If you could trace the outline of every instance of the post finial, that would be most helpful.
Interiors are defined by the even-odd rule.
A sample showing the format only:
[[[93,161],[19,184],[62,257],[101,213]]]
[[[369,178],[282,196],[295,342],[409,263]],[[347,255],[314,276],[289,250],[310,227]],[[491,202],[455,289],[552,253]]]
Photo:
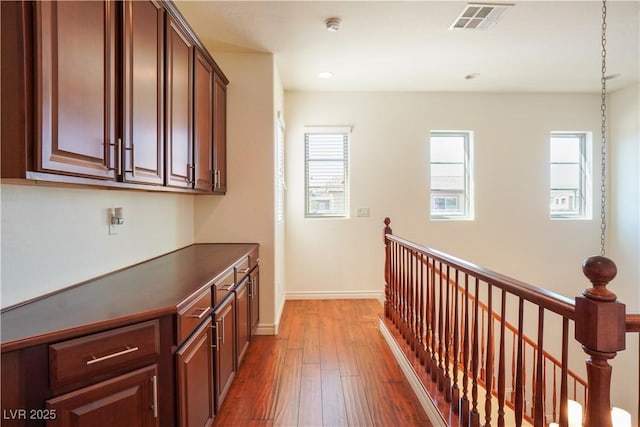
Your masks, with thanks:
[[[389,225],[390,225],[391,221],[389,217],[385,217],[384,222],[385,226],[383,234],[383,237],[386,245],[386,235],[388,234],[392,234],[392,230]]]
[[[615,263],[610,259],[603,256],[591,256],[584,261],[582,267],[583,273],[589,280],[592,283],[593,287],[584,290],[582,294],[589,299],[603,301],[615,301],[617,297],[615,294],[607,289],[607,285],[614,279],[617,273],[617,268]]]

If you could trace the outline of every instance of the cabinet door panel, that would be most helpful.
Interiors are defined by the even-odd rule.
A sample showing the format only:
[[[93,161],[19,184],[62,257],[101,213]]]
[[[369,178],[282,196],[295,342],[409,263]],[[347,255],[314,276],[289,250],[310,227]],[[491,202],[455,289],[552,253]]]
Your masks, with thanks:
[[[250,336],[253,336],[255,334],[259,321],[259,266],[251,272],[250,277],[250,282],[248,286],[250,286]]]
[[[214,355],[215,365],[215,406],[218,411],[226,395],[235,375],[235,298],[232,293],[231,296],[216,309],[214,313],[214,319],[216,330],[216,335],[217,341]]]
[[[177,360],[178,413],[179,425],[184,426],[210,426],[213,421],[213,372],[211,319],[203,324],[176,354]]]
[[[236,295],[236,325],[237,329],[236,332],[237,342],[236,346],[237,350],[237,366],[240,366],[242,360],[249,345],[250,324],[249,303],[249,294],[248,287],[251,286],[249,279],[245,279],[238,287],[235,291]]]
[[[196,49],[195,60],[195,66],[194,91],[195,101],[194,122],[195,188],[199,190],[208,191],[212,191],[213,187],[213,169],[212,165],[213,159],[212,147],[213,141],[213,69],[211,65],[200,51]]]
[[[108,179],[115,179],[115,171],[109,169],[114,166],[113,158],[115,141],[115,11],[113,2],[36,2],[36,10],[37,102],[37,145],[36,170]]]
[[[164,32],[164,9],[160,3],[153,1],[128,1],[124,5],[123,65],[124,69],[123,84],[123,126],[124,131],[122,145],[124,159],[124,181],[159,184],[163,184],[164,157],[163,120]]]
[[[82,427],[145,426],[157,426],[158,422],[156,405],[157,399],[157,366],[153,365],[64,395],[47,401],[46,408],[56,415],[55,420],[49,420],[46,426],[53,427]]]
[[[227,116],[226,105],[226,85],[222,78],[216,73],[214,79],[214,170],[216,175],[214,191],[224,193],[227,189],[226,158],[226,122]]]
[[[167,186],[192,188],[192,182],[192,108],[192,73],[193,43],[175,21],[169,17],[167,29],[167,41],[166,45],[167,65],[166,75],[167,81],[167,89],[166,93],[167,109],[166,117],[167,123],[166,155],[167,159]]]

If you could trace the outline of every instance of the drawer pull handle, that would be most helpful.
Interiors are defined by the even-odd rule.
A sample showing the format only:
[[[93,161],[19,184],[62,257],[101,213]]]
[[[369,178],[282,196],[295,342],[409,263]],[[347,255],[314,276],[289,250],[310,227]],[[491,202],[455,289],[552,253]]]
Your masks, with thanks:
[[[131,348],[127,346],[125,350],[97,358],[96,357],[92,355],[92,359],[86,362],[86,365],[90,365],[107,360],[112,358],[117,357],[134,352],[139,350],[139,347],[135,347]]]
[[[221,288],[222,290],[227,291],[231,289],[234,285],[234,283],[229,284],[231,285],[223,286]]]
[[[202,318],[203,318],[208,311],[209,309],[209,307],[205,307],[207,308],[198,308],[195,310],[201,310],[201,313],[198,315],[190,315],[186,317],[201,319]]]
[[[151,380],[152,381],[153,393],[153,410],[154,418],[158,418],[158,394],[157,381],[157,377],[158,376],[154,375]]]
[[[247,274],[250,270],[250,268],[246,268],[238,271],[242,274]]]

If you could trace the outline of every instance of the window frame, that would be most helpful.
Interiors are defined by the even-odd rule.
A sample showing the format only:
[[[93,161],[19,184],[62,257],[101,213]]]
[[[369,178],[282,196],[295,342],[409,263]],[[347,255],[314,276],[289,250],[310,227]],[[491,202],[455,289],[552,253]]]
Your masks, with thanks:
[[[591,219],[591,211],[590,207],[591,199],[590,194],[591,190],[590,185],[590,157],[589,153],[590,143],[590,134],[587,132],[564,132],[555,131],[550,132],[549,141],[549,218],[553,220],[556,219]],[[552,171],[553,165],[577,165],[579,175],[578,180],[577,195],[579,199],[577,203],[578,209],[569,211],[552,210],[552,195],[554,191],[573,191],[576,189],[570,188],[553,187],[552,178]],[[564,162],[553,161],[551,157],[552,146],[555,139],[570,138],[578,139],[579,149],[578,158],[578,162]]]
[[[429,216],[431,220],[474,220],[473,197],[472,162],[473,136],[473,131],[447,131],[431,130],[429,136]],[[432,158],[432,137],[454,137],[463,139],[463,162],[434,162]],[[462,165],[464,173],[462,190],[444,189],[434,189],[432,170],[434,164]],[[435,199],[440,198],[445,198],[445,210],[446,208],[446,200],[454,197],[461,201],[462,212],[434,212]]]
[[[305,206],[304,209],[304,217],[310,219],[317,219],[321,218],[338,219],[349,218],[349,192],[349,171],[351,132],[351,128],[346,126],[344,127],[306,127],[304,133],[304,176],[305,174],[304,189],[305,194],[304,199]],[[309,135],[330,135],[328,134],[339,135],[342,139],[343,146],[342,153],[342,169],[344,180],[342,187],[344,195],[344,206],[342,212],[335,212],[315,213],[310,211],[310,199],[309,195],[311,186],[310,187],[309,160],[309,144],[312,143]],[[335,161],[335,159],[325,159],[328,161]]]

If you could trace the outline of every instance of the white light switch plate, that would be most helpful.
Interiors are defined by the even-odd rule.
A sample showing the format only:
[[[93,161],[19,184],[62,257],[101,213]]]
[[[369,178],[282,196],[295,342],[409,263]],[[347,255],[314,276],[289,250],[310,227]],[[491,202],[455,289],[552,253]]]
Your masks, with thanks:
[[[370,215],[369,209],[368,207],[366,208],[357,208],[357,217],[369,217]]]

